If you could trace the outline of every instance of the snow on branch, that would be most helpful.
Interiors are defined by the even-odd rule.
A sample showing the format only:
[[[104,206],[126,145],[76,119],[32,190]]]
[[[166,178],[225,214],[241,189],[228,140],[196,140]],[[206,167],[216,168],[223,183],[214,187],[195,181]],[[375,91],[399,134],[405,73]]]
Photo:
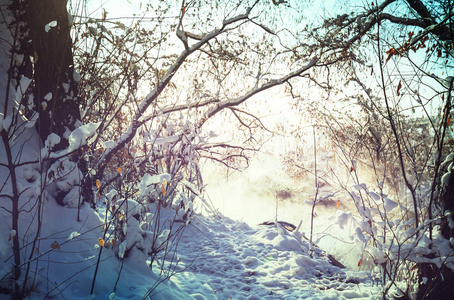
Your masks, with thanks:
[[[212,32],[208,33],[199,41],[190,47],[185,45],[185,48],[168,70],[162,79],[157,83],[155,87],[144,99],[139,105],[136,113],[132,120],[130,125],[126,132],[122,134],[116,142],[114,147],[106,150],[97,164],[95,168],[103,170],[106,165],[105,162],[110,160],[113,156],[116,153],[125,146],[128,142],[132,140],[136,133],[138,128],[143,124],[143,116],[148,107],[153,103],[169,83],[186,59],[188,57],[193,53],[198,50],[213,39],[226,31],[226,27],[237,22],[248,19],[250,11],[252,10],[253,6],[247,9],[246,13],[224,20],[221,28],[213,30]]]
[[[230,99],[225,100],[218,103],[212,108],[207,111],[204,116],[199,123],[199,128],[210,118],[223,109],[229,107],[236,106],[244,102],[253,96],[261,92],[289,81],[291,79],[299,76],[303,73],[311,68],[316,65],[317,59],[313,57],[308,64],[302,67],[297,70],[286,75],[278,79],[274,79],[269,81],[258,87],[256,87],[250,90],[242,96],[236,98]]]

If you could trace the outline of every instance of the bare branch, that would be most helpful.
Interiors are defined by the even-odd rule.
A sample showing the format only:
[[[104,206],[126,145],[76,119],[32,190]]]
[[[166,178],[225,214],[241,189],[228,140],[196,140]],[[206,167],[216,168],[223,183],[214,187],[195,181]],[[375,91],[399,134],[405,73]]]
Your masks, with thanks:
[[[291,79],[300,76],[301,74],[315,66],[317,59],[313,58],[308,64],[297,70],[279,79],[271,80],[267,82],[259,87],[256,87],[250,90],[242,96],[232,99],[228,99],[220,102],[214,107],[210,109],[206,112],[204,116],[199,123],[200,128],[206,121],[217,113],[225,108],[236,106],[244,102],[248,99],[257,94],[261,92],[282,84],[285,83]]]
[[[157,98],[170,82],[172,78],[190,55],[205,45],[211,40],[225,32],[226,27],[239,21],[247,19],[252,8],[251,6],[245,13],[223,21],[222,27],[213,31],[210,33],[206,34],[204,38],[190,47],[187,47],[170,67],[162,79],[157,84],[153,90],[146,96],[144,100],[140,103],[128,129],[117,141],[115,147],[112,148],[106,151],[103,156],[98,162],[96,168],[102,172],[106,166],[105,162],[110,160],[113,156],[129,142],[133,139],[138,129],[143,123],[142,117],[147,109]]]

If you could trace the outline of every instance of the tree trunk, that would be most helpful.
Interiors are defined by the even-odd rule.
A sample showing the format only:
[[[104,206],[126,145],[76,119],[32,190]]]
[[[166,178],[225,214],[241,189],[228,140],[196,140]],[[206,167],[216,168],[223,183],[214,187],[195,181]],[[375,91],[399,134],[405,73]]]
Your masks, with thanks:
[[[67,0],[28,0],[25,4],[26,17],[28,22],[29,34],[31,41],[30,54],[34,59],[33,71],[34,87],[33,94],[35,107],[39,114],[39,119],[37,126],[41,139],[45,141],[49,134],[54,133],[61,137],[61,141],[54,150],[64,149],[68,144],[68,133],[75,129],[80,116],[76,85],[73,78],[74,67],[73,67],[72,44],[68,19],[68,14],[66,8]]]
[[[33,96],[34,110],[38,112],[39,116],[36,126],[43,143],[51,133],[57,134],[61,139],[60,143],[54,146],[53,151],[65,149],[69,144],[68,140],[69,134],[81,124],[80,119],[79,100],[76,83],[74,79],[74,67],[68,13],[66,8],[67,0],[27,0],[21,3],[15,0],[15,5],[19,7],[22,12],[20,19],[25,25],[22,35],[22,40],[20,50],[26,57],[33,57],[33,62],[25,59],[19,73],[33,79],[33,84],[31,91]],[[83,201],[93,203],[92,184],[87,171],[87,164],[83,157],[82,150],[73,155],[72,159],[82,173],[82,179],[80,184]],[[67,192],[60,192],[56,197],[57,202],[63,205],[63,199]]]

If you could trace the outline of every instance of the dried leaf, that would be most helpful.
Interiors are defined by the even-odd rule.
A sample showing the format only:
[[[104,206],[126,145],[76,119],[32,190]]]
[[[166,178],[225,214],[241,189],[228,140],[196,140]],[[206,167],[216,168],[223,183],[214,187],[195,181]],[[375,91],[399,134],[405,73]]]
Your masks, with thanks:
[[[339,208],[341,204],[340,200],[339,199],[336,205],[337,210]]]
[[[161,187],[161,191],[164,197],[165,195],[166,197],[166,191],[163,185]]]
[[[97,195],[98,201],[99,199],[100,201],[101,195],[99,192]]]
[[[53,249],[56,249],[60,250],[60,246],[58,242],[56,241],[55,241],[49,246]]]
[[[96,183],[97,188],[99,189],[101,187],[101,183],[100,180],[97,180]]]
[[[449,126],[451,119],[451,117],[449,117],[447,121],[447,126]]]
[[[115,246],[115,240],[113,239],[111,239],[110,244],[113,246]]]
[[[124,214],[120,212],[118,218],[120,222],[123,218],[124,216]]]
[[[121,167],[118,167],[117,170],[117,172],[121,174],[122,172],[122,171]]]
[[[35,49],[33,59],[33,63],[36,64],[39,58],[37,53]]]
[[[163,180],[161,187],[161,191],[164,197],[165,195],[166,197],[166,191],[167,181],[165,180]]]
[[[400,80],[397,88],[397,95],[400,96],[400,89],[402,88],[402,84]]]
[[[358,267],[362,266],[362,259],[361,257],[358,263]]]
[[[100,238],[99,237],[98,243],[102,246],[100,247],[104,247],[105,243],[104,239]]]

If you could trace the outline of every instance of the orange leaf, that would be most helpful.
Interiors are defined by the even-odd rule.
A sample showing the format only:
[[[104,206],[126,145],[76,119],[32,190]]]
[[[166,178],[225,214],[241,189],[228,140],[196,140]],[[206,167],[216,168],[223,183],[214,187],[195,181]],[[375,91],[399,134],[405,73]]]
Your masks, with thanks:
[[[358,267],[362,266],[362,259],[361,257],[358,263]]]
[[[100,180],[97,180],[96,183],[97,188],[99,189],[101,187],[101,183]]]
[[[98,243],[102,246],[100,247],[104,247],[105,243],[104,239],[100,238],[99,237]]]
[[[120,212],[119,215],[119,217],[118,217],[120,221],[122,220],[124,216],[123,213]]]
[[[400,80],[397,88],[397,95],[400,96],[400,89],[402,88],[402,84]]]
[[[337,210],[339,208],[341,204],[340,200],[339,199],[336,205]]]
[[[58,242],[56,241],[55,241],[49,246],[53,249],[56,249],[60,250],[60,246]]]
[[[162,183],[161,187],[161,191],[164,197],[165,195],[166,197],[166,189],[165,189],[167,185],[167,181],[165,179]]]
[[[117,172],[121,174],[122,170],[121,167],[118,167],[117,170]]]
[[[451,119],[451,117],[449,117],[447,121],[447,126],[449,126]]]
[[[100,201],[101,195],[99,192],[97,195],[98,201],[99,199]]]
[[[163,185],[161,187],[161,191],[164,197],[165,195],[166,197],[166,191]]]
[[[112,238],[110,242],[112,246],[115,246],[115,240],[113,239]]]

